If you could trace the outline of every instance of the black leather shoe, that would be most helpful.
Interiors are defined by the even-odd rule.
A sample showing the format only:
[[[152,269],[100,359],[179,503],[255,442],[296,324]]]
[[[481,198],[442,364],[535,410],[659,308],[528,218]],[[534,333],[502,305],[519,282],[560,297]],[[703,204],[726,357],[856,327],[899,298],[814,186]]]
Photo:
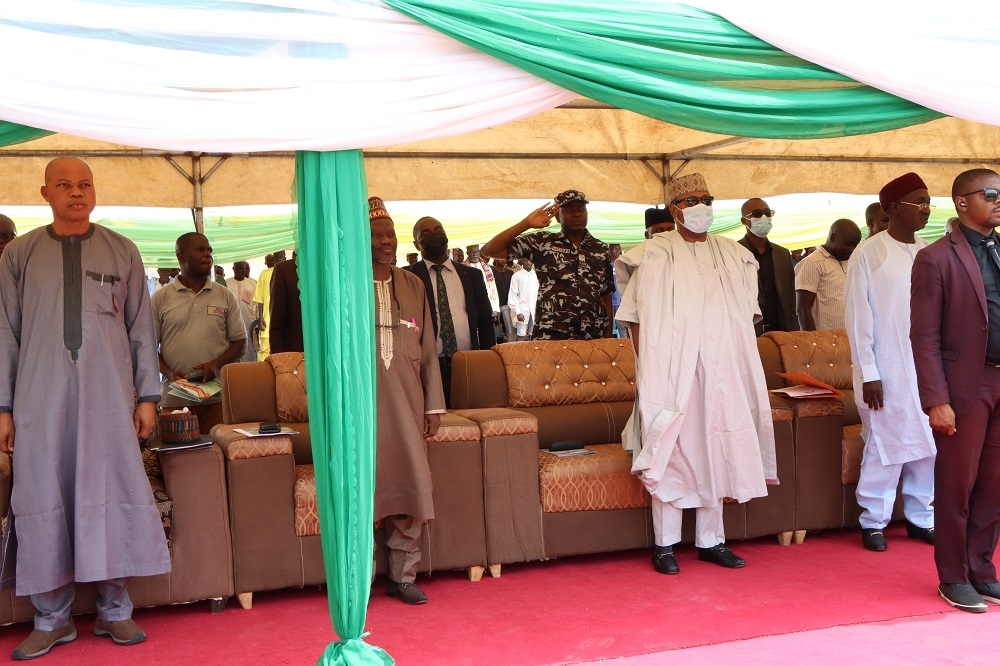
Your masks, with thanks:
[[[930,545],[934,545],[934,527],[922,528],[915,525],[908,521],[906,521],[906,531],[909,538],[922,541]]]
[[[990,583],[972,583],[972,586],[977,593],[985,600],[996,604],[1000,604],[1000,583],[996,582]]]
[[[673,552],[672,546],[668,546],[664,547],[656,546],[653,551],[652,562],[654,569],[661,574],[679,574],[679,567]]]
[[[713,563],[728,568],[740,568],[744,567],[746,563],[744,559],[740,558],[723,543],[709,548],[697,548],[698,556],[699,560]]]
[[[982,613],[987,612],[987,606],[981,595],[969,584],[948,584],[942,583],[939,587],[939,595],[949,604],[959,610],[976,613]]]
[[[882,552],[887,550],[887,543],[882,529],[862,529],[861,531],[863,544],[866,549],[877,552]]]
[[[390,579],[387,581],[386,592],[389,597],[401,599],[404,603],[414,605],[426,603],[428,599],[425,593],[424,593],[412,583],[405,582],[399,583]]]

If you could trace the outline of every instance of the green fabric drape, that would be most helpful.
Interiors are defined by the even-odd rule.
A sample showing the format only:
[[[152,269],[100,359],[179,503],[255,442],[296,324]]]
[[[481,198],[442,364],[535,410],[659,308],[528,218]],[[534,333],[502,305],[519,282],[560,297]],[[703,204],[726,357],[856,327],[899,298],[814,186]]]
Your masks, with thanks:
[[[25,142],[41,138],[53,134],[51,132],[0,120],[0,146],[7,146]]]
[[[455,39],[578,94],[677,125],[719,134],[761,138],[825,138],[885,131],[941,118],[940,114],[785,53],[711,13],[682,5],[634,0],[410,0],[384,0],[387,5]]]
[[[299,233],[299,265],[311,438],[330,612],[339,641],[330,643],[318,664],[394,664],[387,653],[364,642],[363,635],[372,572],[375,462],[374,333],[374,303],[365,173],[361,151],[342,151],[328,153],[298,152],[296,157]]]

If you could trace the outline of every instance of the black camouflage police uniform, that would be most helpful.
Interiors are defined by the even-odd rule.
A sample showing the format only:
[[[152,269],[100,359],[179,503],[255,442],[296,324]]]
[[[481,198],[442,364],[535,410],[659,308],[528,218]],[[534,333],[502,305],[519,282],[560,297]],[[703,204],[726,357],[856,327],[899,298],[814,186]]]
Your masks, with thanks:
[[[613,293],[615,289],[609,245],[595,238],[587,231],[578,249],[562,232],[543,231],[517,237],[507,248],[508,256],[528,258],[534,265],[539,282],[539,289],[535,317],[534,339],[562,340],[567,339],[598,339],[606,336],[610,325],[609,315],[603,299]]]

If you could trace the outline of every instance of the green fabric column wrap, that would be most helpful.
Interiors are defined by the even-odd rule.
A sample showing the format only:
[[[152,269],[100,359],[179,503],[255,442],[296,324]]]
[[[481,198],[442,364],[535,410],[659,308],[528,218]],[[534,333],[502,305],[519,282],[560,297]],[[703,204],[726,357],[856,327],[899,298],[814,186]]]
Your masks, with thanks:
[[[41,138],[53,134],[51,132],[0,120],[0,146],[7,146],[25,142]]]
[[[824,138],[880,132],[941,118],[940,114],[779,50],[713,13],[680,4],[631,0],[384,0],[385,4],[461,42],[580,95],[673,124],[718,134],[760,138]]]
[[[299,247],[298,266],[302,305],[310,430],[330,612],[339,641],[329,644],[318,663],[326,665],[359,664],[386,665],[395,663],[384,650],[364,643],[364,628],[372,574],[376,412],[375,407],[374,298],[366,178],[360,150],[333,152],[297,152],[296,157]]]

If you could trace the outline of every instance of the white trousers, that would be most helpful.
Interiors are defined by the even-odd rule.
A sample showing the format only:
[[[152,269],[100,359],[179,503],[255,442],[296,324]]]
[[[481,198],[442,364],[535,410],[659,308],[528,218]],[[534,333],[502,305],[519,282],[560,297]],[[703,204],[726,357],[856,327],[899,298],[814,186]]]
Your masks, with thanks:
[[[654,496],[652,500],[652,519],[656,546],[671,546],[681,541],[683,509],[677,508],[673,504],[662,502]],[[709,548],[725,542],[723,519],[723,504],[720,500],[715,506],[696,508],[696,536],[695,545],[700,548]]]
[[[884,465],[875,446],[865,446],[859,480],[856,491],[856,498],[863,511],[860,517],[861,527],[865,529],[882,529],[890,522],[897,494],[896,489],[902,475],[903,512],[908,521],[921,528],[933,528],[934,471],[935,455],[901,464]]]

